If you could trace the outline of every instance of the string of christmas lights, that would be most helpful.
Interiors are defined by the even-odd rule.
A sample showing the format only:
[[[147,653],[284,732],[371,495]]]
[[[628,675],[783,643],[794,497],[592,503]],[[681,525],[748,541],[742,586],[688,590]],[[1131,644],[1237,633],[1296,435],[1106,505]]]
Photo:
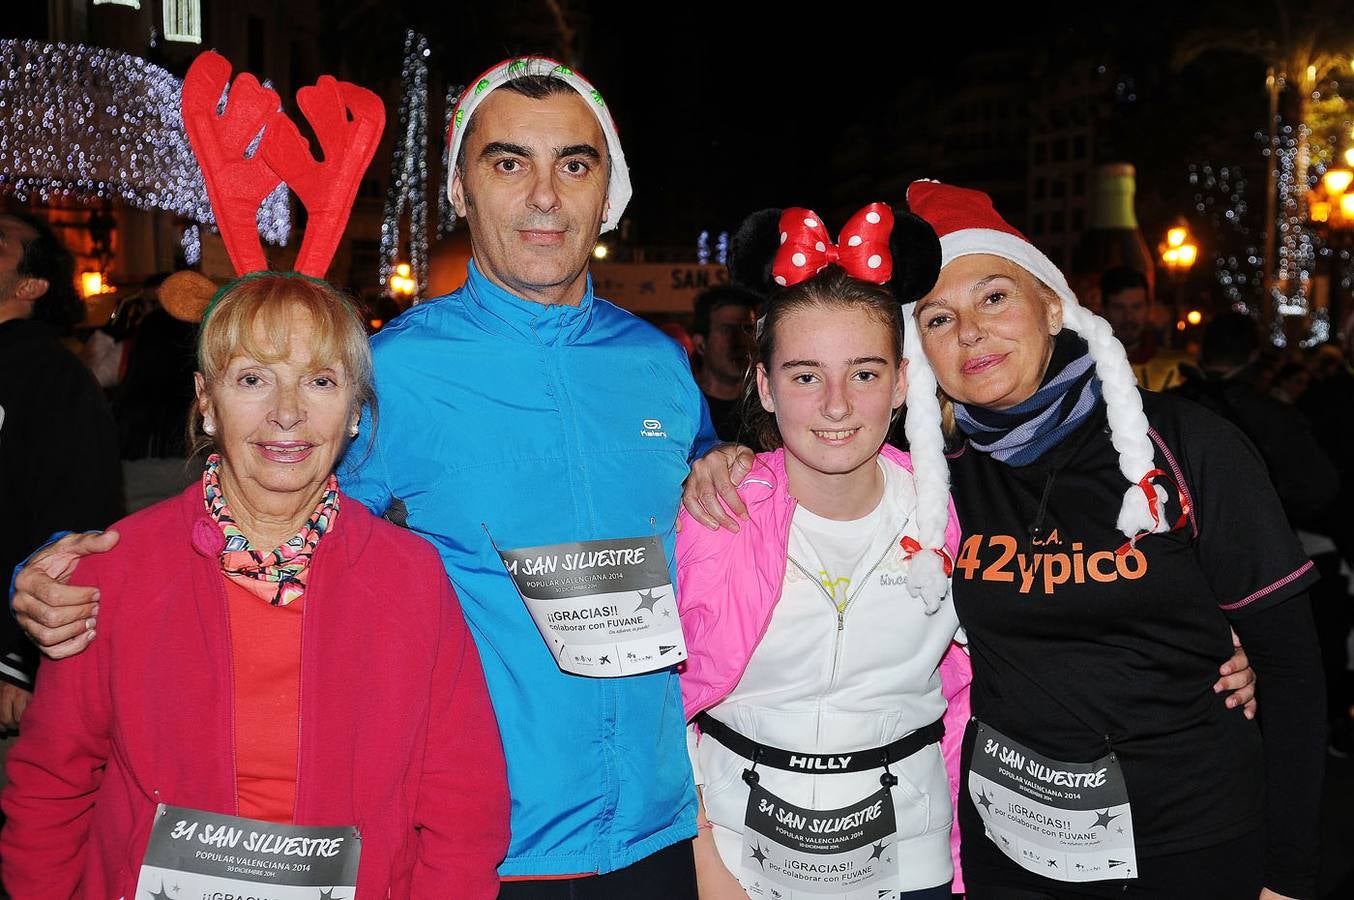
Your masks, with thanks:
[[[1308,334],[1298,343],[1304,348],[1315,347],[1329,340],[1331,336],[1330,312],[1328,307],[1314,304],[1310,316]],[[1320,234],[1312,233],[1313,257],[1313,272],[1320,260],[1330,260],[1334,252],[1330,246],[1320,238]],[[1349,273],[1340,266],[1328,264],[1336,273],[1328,287],[1328,298],[1340,289],[1337,285],[1347,281]],[[1313,166],[1310,182],[1314,186],[1318,184],[1328,165],[1319,163]]]
[[[181,238],[181,243],[184,253],[185,263],[189,266],[196,266],[201,261],[201,246],[199,225],[192,225],[185,229]]]
[[[1308,183],[1308,190],[1316,190],[1329,169],[1340,164],[1342,150],[1348,147],[1348,138],[1354,137],[1349,102],[1343,98],[1342,84],[1336,75],[1339,69],[1331,68],[1326,74],[1326,80],[1319,82],[1311,94],[1308,120],[1313,126],[1309,150],[1311,161]],[[1348,297],[1354,268],[1351,264],[1349,248],[1344,238],[1329,224],[1324,228],[1317,226],[1312,232],[1314,254],[1313,272],[1320,266],[1330,273],[1326,304],[1313,304],[1308,333],[1300,342],[1303,348],[1312,348],[1333,338],[1330,304],[1338,297]]]
[[[179,110],[181,82],[164,69],[133,55],[90,46],[22,40],[0,40],[0,116],[7,124],[0,132],[0,190],[10,191],[21,200],[71,199],[82,202],[120,200],[136,208],[174,213],[203,224],[215,225],[200,171],[186,139]],[[287,189],[282,185],[265,202],[259,214],[260,234],[271,244],[285,245],[291,225]]]
[[[1262,283],[1262,251],[1255,236],[1246,195],[1249,184],[1241,167],[1234,165],[1221,165],[1215,168],[1211,163],[1189,164],[1189,182],[1195,188],[1194,199],[1196,211],[1205,217],[1214,230],[1214,239],[1209,242],[1215,249],[1214,262],[1214,276],[1233,311],[1255,316]],[[1267,143],[1267,135],[1256,135]]]
[[[398,259],[402,215],[407,208],[410,214],[409,235],[409,264],[420,298],[427,289],[429,244],[427,188],[428,182],[427,147],[428,87],[428,69],[426,60],[430,53],[427,38],[407,29],[401,73],[403,89],[399,110],[396,142],[392,154],[392,177],[384,209],[380,245],[380,285],[386,290]]]
[[[1302,215],[1302,199],[1309,186],[1300,183],[1297,174],[1297,159],[1301,137],[1306,138],[1307,127],[1300,124],[1296,130],[1289,124],[1282,128],[1277,160],[1278,168],[1277,184],[1280,219],[1278,229],[1278,254],[1273,295],[1275,314],[1273,321],[1268,323],[1272,344],[1281,348],[1287,345],[1283,316],[1304,315],[1308,312],[1311,270],[1315,254]]]
[[[1308,329],[1298,343],[1308,349],[1332,338],[1331,311],[1316,295],[1316,274],[1319,266],[1331,272],[1330,297],[1347,295],[1354,286],[1354,258],[1344,241],[1312,219],[1307,199],[1329,167],[1338,164],[1339,152],[1354,133],[1346,101],[1340,97],[1341,83],[1331,76],[1312,90],[1301,124],[1288,124],[1276,113],[1272,145],[1270,135],[1259,131],[1254,134],[1270,176],[1275,180],[1276,220],[1268,223],[1252,216],[1246,201],[1246,181],[1239,168],[1194,164],[1188,168],[1197,212],[1209,217],[1216,233],[1215,274],[1232,309],[1255,316],[1260,305],[1264,260],[1257,237],[1274,228],[1277,239],[1276,269],[1270,298],[1275,315],[1262,324],[1275,347],[1286,347],[1285,317],[1304,316]]]

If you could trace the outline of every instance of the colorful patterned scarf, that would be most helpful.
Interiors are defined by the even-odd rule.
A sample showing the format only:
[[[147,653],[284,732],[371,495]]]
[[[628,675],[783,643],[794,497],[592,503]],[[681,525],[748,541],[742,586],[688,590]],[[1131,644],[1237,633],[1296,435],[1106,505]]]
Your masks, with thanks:
[[[954,404],[956,422],[974,447],[1011,466],[1025,466],[1035,461],[1079,426],[1094,409],[1101,396],[1101,389],[1086,342],[1066,328],[1058,333],[1042,386],[1021,404],[1002,411],[972,405]]]
[[[265,553],[251,548],[248,538],[238,528],[228,506],[219,482],[220,455],[211,454],[202,477],[207,511],[223,530],[226,540],[221,556],[221,567],[224,575],[257,596],[275,606],[284,606],[302,596],[305,591],[309,565],[320,538],[332,527],[337,515],[339,502],[336,478],[331,474],[320,502],[296,535],[275,549]]]

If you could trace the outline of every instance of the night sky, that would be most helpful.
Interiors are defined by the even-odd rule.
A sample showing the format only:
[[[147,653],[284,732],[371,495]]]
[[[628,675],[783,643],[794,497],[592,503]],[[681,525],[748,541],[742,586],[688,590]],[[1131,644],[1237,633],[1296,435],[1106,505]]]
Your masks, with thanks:
[[[1181,9],[1178,4],[1079,4],[1060,11],[1046,6],[1033,20],[1020,8],[989,12],[989,4],[951,3],[949,11],[920,13],[900,3],[831,3],[823,7],[760,3],[634,4],[595,0],[570,4],[584,22],[580,70],[602,90],[620,127],[636,191],[628,211],[638,242],[690,243],[699,229],[732,229],[746,212],[766,206],[830,206],[834,177],[829,158],[843,126],[878,115],[900,87],[922,84],[940,106],[971,55],[990,49],[1029,49],[1031,59],[1042,53],[1098,58],[1131,75],[1137,96],[1132,107],[1117,111],[1130,126],[1114,157],[1136,162],[1148,193],[1179,193],[1161,201],[1187,205],[1193,196],[1184,179],[1187,161],[1232,157],[1260,165],[1254,133],[1265,126],[1264,66],[1237,53],[1214,53],[1178,74],[1170,68],[1171,36],[1231,22],[1210,16],[1206,5]],[[524,1],[468,15],[453,39],[433,30],[434,69],[462,81],[509,53],[538,49],[551,35],[541,0]]]
[[[1228,38],[1255,51],[1282,34],[1285,15],[1293,32],[1315,25],[1323,40],[1349,38],[1345,53],[1354,52],[1354,22],[1346,0],[1162,3],[1003,4],[966,0],[925,6],[896,2],[634,2],[630,0],[469,0],[433,5],[424,0],[315,0],[321,9],[314,23],[323,69],[384,91],[391,100],[392,131],[404,28],[417,29],[431,40],[433,146],[442,143],[440,93],[448,84],[462,84],[505,56],[534,52],[565,56],[550,6],[560,8],[576,31],[574,62],[605,96],[622,134],[636,192],[627,213],[634,244],[693,246],[698,231],[733,229],[746,213],[766,206],[804,205],[826,210],[876,199],[901,204],[903,197],[873,195],[879,177],[909,178],[946,173],[889,169],[888,146],[866,148],[878,164],[865,173],[833,167],[833,153],[850,127],[894,114],[891,101],[901,93],[920,92],[945,116],[958,84],[975,81],[973,60],[989,50],[1014,52],[1016,78],[1033,80],[1041,59],[1104,66],[1127,86],[1113,108],[1113,124],[1097,129],[1096,162],[1130,161],[1137,166],[1139,215],[1145,227],[1190,210],[1196,196],[1186,177],[1190,163],[1244,167],[1251,183],[1262,185],[1264,165],[1256,135],[1266,131],[1265,65],[1254,55],[1216,49],[1184,67],[1172,66],[1172,50],[1191,37]],[[35,10],[25,21],[0,23],[0,35],[45,21]]]

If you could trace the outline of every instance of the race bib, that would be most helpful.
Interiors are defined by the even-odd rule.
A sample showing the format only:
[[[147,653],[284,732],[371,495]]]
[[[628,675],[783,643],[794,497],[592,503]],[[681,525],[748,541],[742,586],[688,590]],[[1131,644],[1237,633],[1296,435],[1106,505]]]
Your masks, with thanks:
[[[354,827],[318,827],[290,826],[160,804],[138,880],[136,897],[179,899],[186,898],[234,897],[273,900],[350,900],[354,898],[362,839]]]
[[[751,785],[743,832],[742,884],[749,896],[791,900],[829,896],[849,900],[887,900],[896,896],[900,883],[896,851],[896,818],[891,794],[886,787],[856,803],[835,810],[811,810],[792,805],[756,784]]]
[[[979,721],[967,788],[990,838],[1005,855],[1027,870],[1057,881],[1079,882],[1134,878],[1138,875],[1131,810],[1122,770],[1113,752],[1091,763],[1065,763],[1040,755]]]
[[[670,667],[688,657],[679,621],[674,590],[662,545],[656,536],[568,543],[511,550],[498,550],[504,564],[542,636],[563,672],[596,677],[615,677],[642,674]]]

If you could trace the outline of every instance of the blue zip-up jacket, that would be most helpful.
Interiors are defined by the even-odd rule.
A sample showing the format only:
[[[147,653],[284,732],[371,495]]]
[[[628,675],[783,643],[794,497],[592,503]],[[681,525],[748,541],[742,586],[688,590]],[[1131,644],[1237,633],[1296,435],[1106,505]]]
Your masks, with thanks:
[[[398,498],[407,508],[407,525],[437,546],[478,646],[508,761],[512,841],[501,876],[607,873],[695,835],[695,796],[687,753],[678,676],[673,670],[620,678],[587,678],[560,671],[495,550],[586,540],[659,535],[675,578],[675,521],[681,488],[692,456],[715,442],[706,407],[680,348],[653,326],[593,295],[591,279],[579,306],[545,305],[524,300],[490,283],[471,263],[468,281],[459,291],[414,307],[372,338],[378,401],[377,428],[367,418],[340,471],[344,490],[381,514]]]

